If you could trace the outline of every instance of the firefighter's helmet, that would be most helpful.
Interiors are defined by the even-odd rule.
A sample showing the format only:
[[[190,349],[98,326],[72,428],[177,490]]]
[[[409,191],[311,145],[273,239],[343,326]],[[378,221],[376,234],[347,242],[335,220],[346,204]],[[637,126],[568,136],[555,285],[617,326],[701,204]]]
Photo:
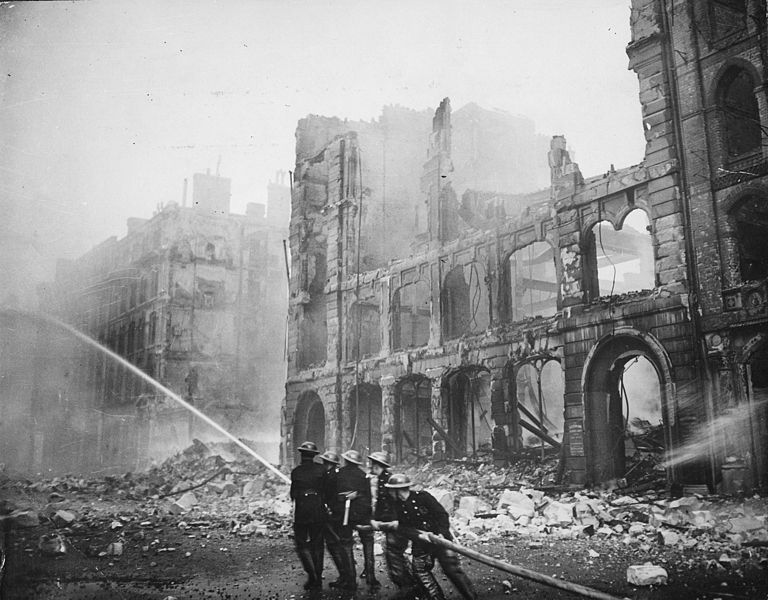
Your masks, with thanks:
[[[368,459],[373,462],[377,463],[387,468],[392,466],[389,461],[389,457],[388,453],[381,451],[377,451],[372,453],[368,457]]]
[[[354,450],[349,450],[344,453],[340,456],[348,462],[353,463],[359,465],[362,463],[362,459],[361,455],[358,451]]]
[[[301,453],[316,454],[320,454],[316,444],[310,441],[305,441],[298,447],[298,451]]]
[[[326,462],[335,464],[339,464],[339,457],[337,453],[328,450],[321,454],[319,458]]]
[[[385,487],[390,489],[411,488],[411,483],[410,478],[404,474],[393,474],[385,485]]]

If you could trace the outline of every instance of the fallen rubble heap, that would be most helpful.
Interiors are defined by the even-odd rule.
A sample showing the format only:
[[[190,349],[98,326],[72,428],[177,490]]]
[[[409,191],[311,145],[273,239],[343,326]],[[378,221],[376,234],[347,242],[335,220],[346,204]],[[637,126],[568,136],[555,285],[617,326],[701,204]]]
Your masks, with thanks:
[[[457,461],[439,466],[432,464],[407,469],[407,473],[418,486],[431,492],[449,512],[458,543],[466,545],[513,541],[535,548],[559,539],[598,541],[603,548],[618,543],[635,551],[639,565],[633,565],[627,575],[631,585],[663,584],[667,573],[659,565],[643,563],[663,560],[664,553],[679,552],[689,568],[737,571],[744,561],[756,562],[763,568],[768,567],[768,501],[758,496],[737,500],[713,496],[690,495],[670,499],[664,490],[651,490],[635,495],[614,491],[567,490],[552,484],[557,467],[556,456],[543,459],[530,458],[505,468],[486,462]],[[0,517],[13,528],[39,528],[37,545],[27,544],[25,552],[54,557],[67,552],[70,546],[91,557],[116,558],[132,546],[146,556],[175,551],[161,540],[159,525],[200,532],[216,529],[240,538],[251,536],[284,537],[290,536],[292,507],[288,495],[288,485],[231,443],[205,444],[196,440],[193,445],[147,472],[88,479],[71,475],[38,482],[10,478],[0,479],[0,486],[14,498],[0,503]],[[72,544],[71,540],[84,540],[93,530],[108,534],[99,545]],[[601,554],[591,548],[589,556],[597,559]]]

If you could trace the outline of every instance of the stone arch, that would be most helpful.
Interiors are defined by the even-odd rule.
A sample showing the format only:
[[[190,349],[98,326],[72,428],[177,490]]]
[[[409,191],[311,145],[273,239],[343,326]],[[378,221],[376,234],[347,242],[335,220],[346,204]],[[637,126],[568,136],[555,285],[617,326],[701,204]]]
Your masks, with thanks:
[[[640,356],[650,362],[657,377],[658,391],[660,399],[663,430],[663,444],[667,451],[667,478],[674,481],[676,468],[673,453],[673,445],[677,437],[677,425],[671,362],[665,350],[654,337],[630,328],[619,328],[612,334],[604,336],[590,351],[584,364],[582,381],[586,462],[588,466],[587,481],[591,483],[601,483],[625,476],[625,418],[620,386],[625,367],[632,360]]]
[[[754,81],[760,81],[760,70],[750,61],[741,57],[735,56],[724,61],[719,67],[709,83],[706,100],[708,105],[712,106],[716,104],[718,100],[718,95],[723,77],[728,71],[734,68],[743,70],[748,72]]]
[[[743,61],[732,61],[720,71],[714,82],[713,104],[717,110],[717,139],[723,164],[729,164],[760,152],[763,138],[759,103],[755,91],[762,79],[750,63]]]
[[[347,408],[349,416],[349,447],[359,450],[364,456],[372,452],[381,450],[382,444],[382,395],[381,388],[377,385],[366,383],[361,383],[351,388],[347,400]]]
[[[293,435],[293,446],[290,450],[294,452],[294,459],[298,464],[299,456],[295,451],[298,446],[305,441],[314,441],[321,450],[325,447],[325,438],[326,428],[325,409],[322,401],[315,391],[305,391],[299,398],[294,412]]]
[[[471,312],[470,299],[470,291],[464,275],[464,269],[461,264],[452,268],[444,277],[440,292],[441,318],[442,336],[447,340],[455,339],[470,331]]]
[[[512,448],[516,451],[522,447],[532,445],[534,440],[548,438],[558,443],[562,442],[564,430],[564,399],[565,381],[559,356],[548,353],[538,353],[508,364],[506,370],[511,411],[510,435]],[[545,437],[541,436],[539,432],[544,433]],[[533,435],[528,435],[526,440],[526,432]]]
[[[420,374],[411,374],[398,381],[395,388],[394,417],[394,450],[393,454],[397,463],[423,462],[432,454],[432,428],[428,420],[432,418],[431,396],[432,392],[432,382],[427,376]]]
[[[447,429],[446,451],[452,458],[460,458],[467,455],[475,455],[481,450],[491,450],[491,440],[493,433],[493,425],[491,421],[491,375],[488,367],[473,365],[450,370],[443,378],[441,393],[443,399],[442,408]]]

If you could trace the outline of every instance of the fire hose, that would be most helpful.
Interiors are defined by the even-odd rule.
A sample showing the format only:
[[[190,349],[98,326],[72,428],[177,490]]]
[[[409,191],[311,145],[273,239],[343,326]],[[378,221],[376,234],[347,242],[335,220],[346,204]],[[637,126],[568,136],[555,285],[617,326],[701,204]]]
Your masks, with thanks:
[[[502,561],[455,543],[433,533],[411,528],[397,527],[397,531],[412,539],[440,546],[452,550],[473,560],[519,577],[578,594],[585,597],[600,600],[622,600],[617,597],[585,586],[558,579],[523,567]],[[357,526],[361,530],[371,530],[371,526]]]

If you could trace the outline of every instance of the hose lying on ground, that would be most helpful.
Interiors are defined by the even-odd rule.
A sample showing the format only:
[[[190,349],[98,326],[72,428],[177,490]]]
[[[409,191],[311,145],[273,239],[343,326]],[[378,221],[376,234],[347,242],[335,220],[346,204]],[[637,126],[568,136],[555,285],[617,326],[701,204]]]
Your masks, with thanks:
[[[432,533],[410,528],[398,527],[397,531],[414,540],[418,540],[448,548],[469,558],[502,571],[546,585],[578,594],[585,597],[600,600],[622,600],[615,596],[584,586],[559,579],[516,565],[502,561],[450,541],[442,537]]]

